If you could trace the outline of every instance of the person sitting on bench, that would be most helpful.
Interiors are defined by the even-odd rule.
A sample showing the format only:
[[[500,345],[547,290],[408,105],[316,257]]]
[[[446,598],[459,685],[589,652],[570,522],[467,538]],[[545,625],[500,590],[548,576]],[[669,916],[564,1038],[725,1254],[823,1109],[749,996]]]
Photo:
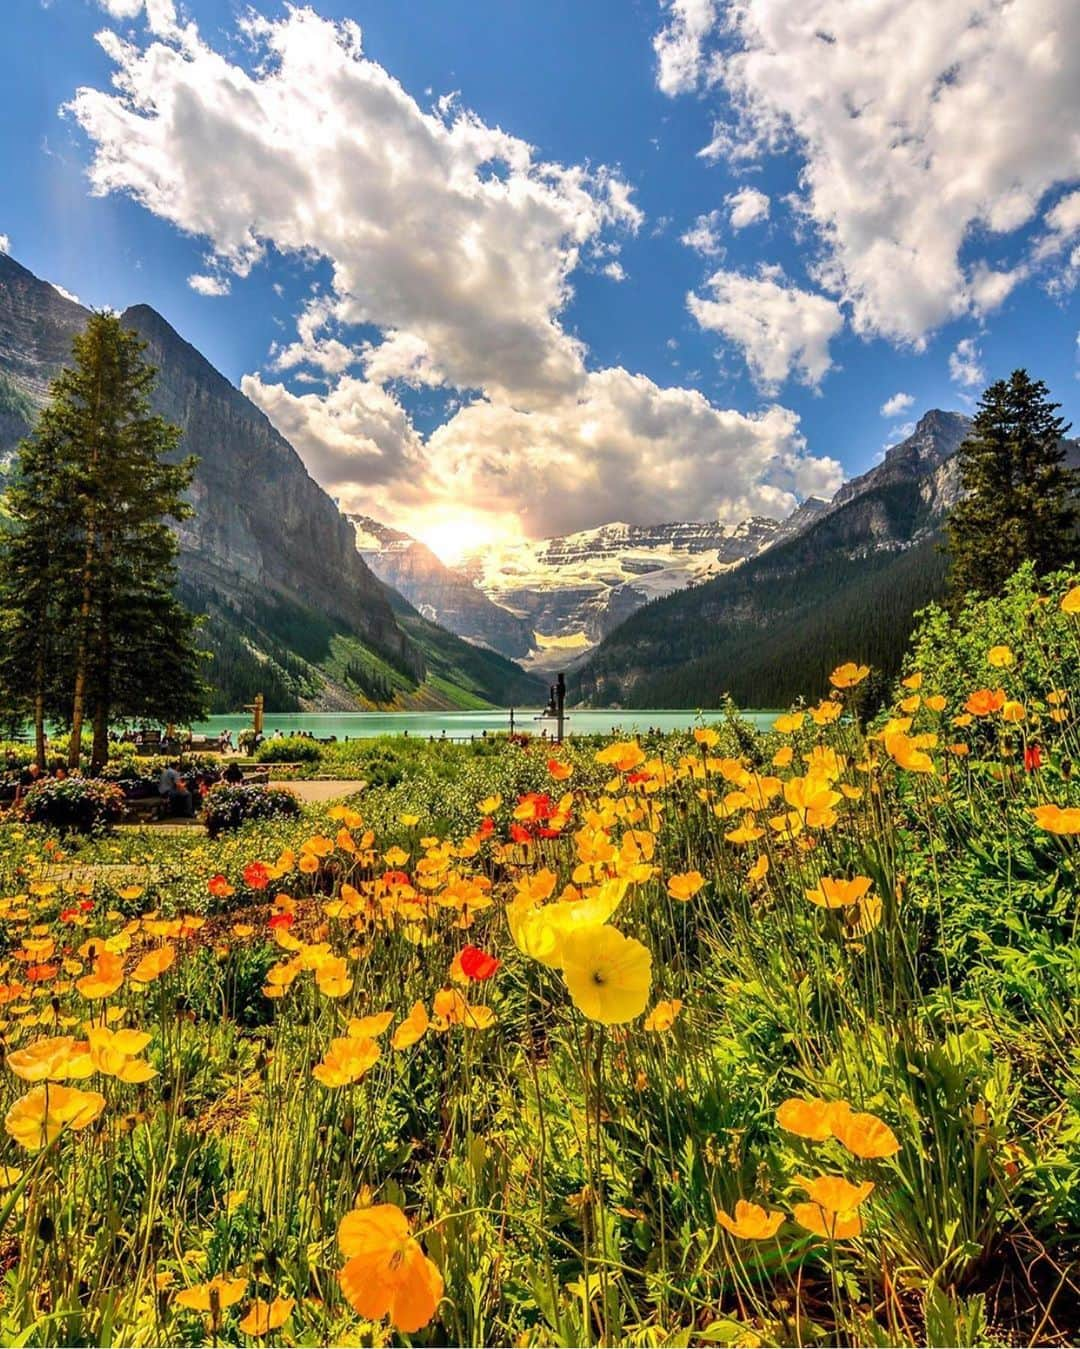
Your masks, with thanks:
[[[189,818],[194,816],[194,802],[192,794],[181,776],[175,763],[168,763],[159,777],[158,791],[161,796],[168,798],[170,814],[179,815]]]

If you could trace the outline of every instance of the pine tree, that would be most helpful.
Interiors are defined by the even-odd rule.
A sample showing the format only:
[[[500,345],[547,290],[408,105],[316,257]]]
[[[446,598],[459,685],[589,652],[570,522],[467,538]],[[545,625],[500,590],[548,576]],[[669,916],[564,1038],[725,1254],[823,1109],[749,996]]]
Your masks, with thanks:
[[[145,344],[114,315],[96,312],[74,342],[74,366],[58,375],[33,437],[20,450],[19,472],[26,485],[13,502],[16,541],[4,554],[0,590],[9,597],[26,581],[27,556],[38,550],[51,559],[47,608],[35,611],[33,591],[12,613],[13,650],[44,655],[44,678],[39,684],[44,712],[71,724],[69,766],[79,767],[83,726],[93,724],[92,770],[98,770],[108,757],[108,727],[113,718],[154,716],[163,720],[184,720],[199,715],[207,703],[195,641],[196,620],[175,598],[177,544],[166,520],[181,521],[191,513],[182,495],[192,478],[195,460],[172,461],[181,432],[150,412],[149,397],[156,372],[141,359]],[[47,463],[51,476],[49,489],[35,498],[31,489]],[[44,636],[30,630],[44,612]]]
[[[1063,440],[1070,427],[1056,412],[1061,405],[1050,401],[1048,387],[1019,368],[1007,381],[996,381],[982,395],[971,433],[956,451],[964,495],[947,520],[947,537],[951,563],[950,586],[954,603],[960,603],[967,591],[989,596],[1001,593],[1007,580],[1025,560],[1031,560],[1041,575],[1068,564],[1077,557],[1077,473],[1065,467]]]

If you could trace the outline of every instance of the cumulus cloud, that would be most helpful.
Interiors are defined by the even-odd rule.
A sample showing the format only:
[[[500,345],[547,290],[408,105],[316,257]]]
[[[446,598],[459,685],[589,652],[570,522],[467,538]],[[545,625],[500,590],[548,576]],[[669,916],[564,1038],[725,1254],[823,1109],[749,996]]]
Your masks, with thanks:
[[[753,416],[715,408],[698,390],[662,388],[644,376],[612,368],[588,374],[580,396],[528,410],[480,398],[460,409],[422,444],[393,400],[380,387],[345,377],[328,397],[298,396],[251,375],[242,386],[301,452],[315,475],[347,506],[405,523],[459,503],[492,518],[516,517],[527,537],[546,537],[616,519],[643,524],[670,519],[719,518],[734,522],[750,514],[785,515],[807,494],[832,495],[844,478],[836,460],[808,456],[795,413],[775,406]]]
[[[408,525],[439,510],[520,521],[528,534],[560,533],[610,520],[784,514],[806,493],[831,494],[842,478],[838,463],[809,456],[794,413],[777,407],[751,415],[716,408],[697,390],[664,388],[622,369],[588,370],[584,343],[561,326],[574,272],[583,261],[608,260],[599,270],[621,280],[612,237],[638,228],[641,218],[627,184],[607,169],[547,163],[528,143],[477,118],[452,97],[425,111],[388,72],[365,56],[360,29],[295,7],[273,22],[251,14],[243,23],[253,57],[250,69],[210,48],[192,24],[128,43],[109,33],[100,39],[117,67],[112,91],[81,88],[70,106],[94,146],[89,177],[96,193],[128,193],[161,218],[212,244],[205,280],[248,273],[270,250],[330,263],[330,285],[311,294],[298,315],[295,338],[273,347],[266,372],[246,375],[241,386],[297,448],[315,477],[346,506]],[[456,390],[464,404],[425,438],[397,396],[403,384]],[[791,360],[815,373],[822,363],[809,330]],[[326,390],[296,392],[317,374]],[[692,0],[675,1],[692,18]]]
[[[699,215],[691,228],[681,235],[680,240],[683,244],[706,257],[716,257],[722,255],[725,251],[720,239],[721,215],[720,210],[714,210],[706,214]]]
[[[843,315],[833,300],[786,283],[778,268],[762,268],[755,277],[721,269],[713,273],[706,284],[712,296],[708,299],[692,292],[686,297],[689,310],[703,329],[715,332],[740,349],[755,381],[765,390],[774,390],[792,374],[805,384],[816,387],[832,365],[828,344],[843,326]]]
[[[558,322],[582,247],[608,229],[636,229],[641,218],[625,184],[609,171],[544,162],[526,142],[488,125],[449,98],[428,113],[381,67],[364,56],[360,29],[353,23],[334,24],[298,7],[276,22],[250,16],[245,26],[260,63],[250,72],[209,48],[192,28],[141,47],[104,33],[102,43],[117,65],[116,92],[81,88],[70,106],[95,147],[89,177],[96,193],[125,192],[189,233],[210,238],[221,266],[243,274],[262,257],[266,246],[332,259],[337,320],[409,332],[435,350],[447,379],[458,386],[536,397],[566,394],[579,386],[584,374],[582,346]]]
[[[718,13],[716,0],[661,0],[668,15],[668,24],[655,36],[653,44],[657,59],[657,82],[660,89],[669,96],[692,90],[697,84],[701,74],[705,48],[705,39],[713,27]]]
[[[725,199],[729,210],[729,223],[734,230],[740,230],[754,223],[767,219],[770,213],[770,199],[767,194],[754,188],[746,187],[730,195]]]
[[[227,278],[211,274],[192,274],[187,279],[188,286],[198,294],[208,297],[220,297],[230,293],[230,282]]]
[[[986,382],[986,372],[981,363],[981,354],[974,338],[965,338],[960,341],[949,357],[949,369],[951,381],[966,387],[980,386]]]
[[[880,414],[886,418],[892,418],[902,415],[912,407],[915,401],[914,396],[905,392],[897,392],[888,399],[881,405]]]
[[[861,333],[920,345],[931,330],[954,317],[999,305],[1025,272],[995,272],[976,254],[980,236],[1008,236],[1035,219],[1046,193],[1080,174],[1080,7],[1072,0],[976,0],[963,4],[942,4],[937,0],[879,0],[861,5],[845,0],[729,0],[704,29],[705,13],[695,7],[695,25],[673,4],[656,49],[678,53],[657,77],[667,93],[682,93],[703,79],[722,92],[724,111],[709,152],[739,158],[792,149],[802,158],[800,207],[824,251],[817,281],[851,304],[853,325]]]
[[[0,233],[0,253],[5,254],[10,254],[10,237],[6,234]]]

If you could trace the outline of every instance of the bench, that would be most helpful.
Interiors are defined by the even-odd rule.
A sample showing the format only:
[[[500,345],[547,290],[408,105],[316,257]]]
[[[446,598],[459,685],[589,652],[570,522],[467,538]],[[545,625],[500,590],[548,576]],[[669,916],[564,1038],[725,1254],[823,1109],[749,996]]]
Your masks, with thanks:
[[[134,823],[150,823],[168,817],[170,813],[168,798],[157,794],[126,798],[124,804],[124,821]]]

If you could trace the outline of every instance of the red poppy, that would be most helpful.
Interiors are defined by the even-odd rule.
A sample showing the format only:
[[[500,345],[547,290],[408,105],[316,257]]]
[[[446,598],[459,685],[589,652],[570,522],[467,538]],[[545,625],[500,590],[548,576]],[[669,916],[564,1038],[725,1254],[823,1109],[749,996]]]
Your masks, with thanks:
[[[272,930],[291,928],[295,920],[293,914],[289,913],[278,913],[269,918],[269,928]]]
[[[408,886],[410,883],[408,874],[400,870],[389,870],[384,872],[381,879],[383,884],[389,888],[397,886],[399,887]]]
[[[208,893],[215,898],[224,898],[234,893],[233,889],[225,876],[219,873],[211,877],[207,883]],[[251,867],[261,866],[259,863],[251,863]],[[247,871],[244,877],[247,881]],[[249,879],[248,884],[254,884]]]
[[[489,816],[482,819],[478,832],[480,838],[485,839],[491,836],[494,830],[494,819]]]
[[[246,885],[255,890],[264,890],[269,883],[270,877],[269,872],[265,864],[259,860],[255,860],[246,865],[243,872],[243,878]]]
[[[60,966],[53,964],[34,964],[27,967],[25,971],[25,978],[31,982],[44,982],[52,979],[58,972]]]
[[[650,774],[645,772],[638,771],[627,775],[626,780],[628,784],[636,784],[650,780]]]
[[[89,912],[93,910],[94,906],[94,902],[89,899],[82,899],[79,904],[79,909],[83,912]]]
[[[510,836],[512,841],[516,843],[524,843],[530,841],[530,834],[528,830],[515,822],[510,825]]]
[[[483,981],[492,977],[500,966],[502,962],[497,958],[472,945],[465,946],[460,955],[460,965],[463,973],[470,979],[474,981]]]
[[[1042,753],[1041,748],[1037,743],[1026,747],[1024,754],[1024,767],[1027,772],[1032,772],[1041,768],[1042,764]]]
[[[60,921],[64,922],[68,922],[80,915],[80,909],[76,907],[63,909],[60,913]]]

